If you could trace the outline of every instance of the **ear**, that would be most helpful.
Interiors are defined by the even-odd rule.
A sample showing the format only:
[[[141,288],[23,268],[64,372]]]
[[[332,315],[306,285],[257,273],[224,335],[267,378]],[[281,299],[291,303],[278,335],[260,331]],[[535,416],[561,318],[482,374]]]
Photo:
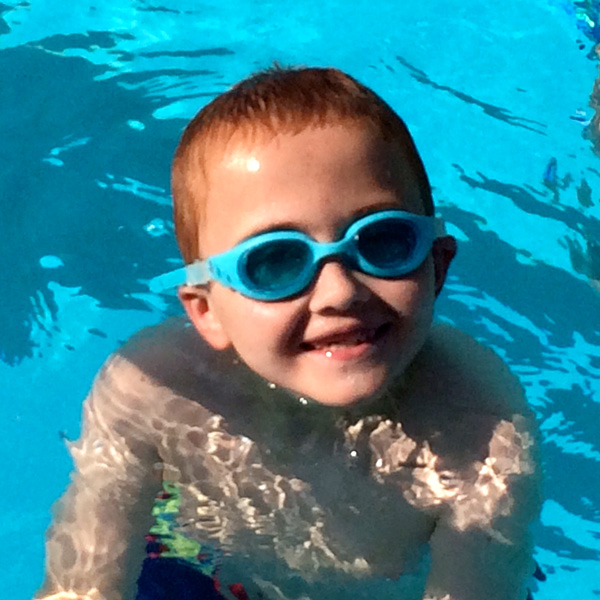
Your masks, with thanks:
[[[200,288],[189,286],[181,286],[178,291],[178,296],[190,320],[195,328],[208,344],[217,350],[223,350],[231,346],[230,340],[212,306],[209,291],[205,288]]]
[[[432,253],[434,262],[435,274],[435,293],[437,297],[441,291],[445,282],[449,267],[457,252],[457,243],[455,238],[451,236],[443,236],[435,239],[433,244]]]

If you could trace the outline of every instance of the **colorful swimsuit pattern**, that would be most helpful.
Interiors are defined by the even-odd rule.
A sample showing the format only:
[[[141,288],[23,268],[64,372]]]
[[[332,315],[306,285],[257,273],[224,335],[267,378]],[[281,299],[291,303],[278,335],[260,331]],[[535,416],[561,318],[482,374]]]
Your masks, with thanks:
[[[152,562],[161,559],[161,568],[168,564],[165,559],[173,561],[165,571],[167,575],[181,576],[182,568],[198,573],[200,577],[195,577],[188,572],[186,577],[193,577],[196,584],[200,578],[208,578],[212,580],[215,593],[211,595],[215,598],[224,598],[219,592],[221,586],[218,576],[222,553],[213,546],[202,544],[185,536],[177,530],[177,516],[180,512],[181,500],[180,486],[176,483],[164,481],[162,490],[157,496],[152,512],[156,522],[151,528],[149,534],[145,536],[147,543],[146,548],[147,560],[141,577],[147,577],[148,570],[153,568]],[[228,584],[228,589],[237,600],[250,600],[249,596],[241,583]]]

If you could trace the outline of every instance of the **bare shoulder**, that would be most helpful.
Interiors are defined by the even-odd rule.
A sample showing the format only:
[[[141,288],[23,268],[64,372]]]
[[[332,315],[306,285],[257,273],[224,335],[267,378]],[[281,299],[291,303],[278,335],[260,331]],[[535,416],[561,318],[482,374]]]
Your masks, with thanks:
[[[194,391],[198,386],[199,374],[194,372],[194,364],[205,365],[202,359],[194,360],[194,356],[203,352],[197,335],[188,327],[183,319],[170,319],[158,325],[143,329],[135,334],[108,358],[96,376],[84,408],[89,420],[93,417],[114,428],[117,423],[124,433],[138,427],[150,430],[152,420],[158,415],[167,414],[171,405],[188,403],[194,396]]]
[[[528,406],[522,386],[503,360],[492,350],[455,328],[440,325],[433,329],[430,338],[407,374],[407,384],[411,399],[412,429],[422,436],[429,462],[424,461],[423,474],[415,470],[416,488],[429,505],[441,508],[438,521],[430,542],[432,561],[427,591],[434,597],[487,598],[521,598],[525,596],[524,582],[533,569],[531,558],[532,542],[529,526],[538,516],[542,499],[538,433],[534,415]]]
[[[429,340],[407,373],[408,408],[404,422],[414,438],[426,444],[435,459],[435,471],[451,470],[464,481],[470,478],[476,481],[489,475],[502,484],[498,488],[499,498],[506,485],[506,477],[524,476],[529,481],[527,494],[539,495],[539,436],[534,414],[527,405],[523,388],[517,378],[497,354],[458,329],[441,324],[433,329]],[[531,506],[538,504],[536,498]]]
[[[193,397],[204,379],[208,379],[223,366],[231,364],[231,358],[211,349],[207,345],[184,317],[173,317],[153,326],[145,328],[136,333],[121,347],[110,356],[99,374],[99,378],[109,380],[112,386],[125,386],[139,394],[151,395],[155,389],[163,395],[165,389],[182,396]]]
[[[160,385],[161,374],[175,369],[175,357],[180,327],[175,327],[173,323],[166,322],[155,326],[145,328],[135,334],[121,347],[109,356],[95,378],[92,396],[100,396],[109,399],[120,398],[123,402],[132,401],[136,398],[149,398]]]
[[[202,422],[214,415],[220,415],[227,419],[246,418],[241,414],[250,409],[248,391],[244,389],[240,364],[231,350],[217,351],[209,347],[184,317],[176,317],[140,331],[133,336],[109,358],[97,377],[94,389],[105,396],[105,403],[118,398],[120,403],[129,405],[131,411],[141,411],[163,422]]]
[[[158,380],[169,379],[171,372],[179,372],[192,362],[194,356],[202,353],[203,345],[198,335],[185,318],[181,317],[173,317],[153,326],[147,327],[137,332],[120,348],[114,353],[113,357],[117,363],[121,359],[145,372],[148,376]]]
[[[414,361],[410,374],[417,386],[426,389],[433,400],[437,398],[442,399],[445,406],[451,406],[459,410],[467,410],[479,413],[488,413],[507,418],[515,414],[531,415],[519,380],[510,370],[506,363],[490,348],[482,344],[466,333],[450,325],[440,324],[434,327],[424,348]]]

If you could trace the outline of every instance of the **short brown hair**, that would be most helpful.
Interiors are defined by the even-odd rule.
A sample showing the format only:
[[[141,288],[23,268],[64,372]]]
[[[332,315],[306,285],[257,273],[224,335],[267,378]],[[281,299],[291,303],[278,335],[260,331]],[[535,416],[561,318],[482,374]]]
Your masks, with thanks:
[[[275,134],[283,132],[297,133],[308,127],[347,120],[364,122],[370,125],[388,141],[397,141],[407,152],[407,159],[416,179],[426,215],[432,215],[434,211],[431,189],[425,169],[412,138],[404,122],[388,104],[373,91],[342,71],[331,68],[286,68],[276,65],[243,80],[202,108],[186,127],[175,153],[172,169],[172,189],[174,205],[174,220],[178,243],[185,263],[189,263],[200,257],[198,233],[202,221],[207,189],[206,156],[211,142],[226,140],[239,131],[260,129]]]

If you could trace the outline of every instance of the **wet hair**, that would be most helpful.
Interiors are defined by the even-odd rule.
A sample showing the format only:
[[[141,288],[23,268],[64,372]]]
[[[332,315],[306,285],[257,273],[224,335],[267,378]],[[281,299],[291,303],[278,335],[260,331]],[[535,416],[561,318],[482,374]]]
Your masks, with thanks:
[[[347,122],[371,127],[387,141],[396,142],[406,155],[408,165],[415,178],[426,215],[433,215],[434,208],[430,184],[422,161],[406,125],[393,109],[373,91],[342,71],[331,68],[286,68],[276,65],[243,80],[204,106],[190,122],[183,133],[174,157],[171,176],[176,236],[185,264],[199,258],[199,233],[208,191],[206,164],[209,153],[216,145],[225,143],[239,133],[250,135],[258,131],[262,133],[297,133],[311,126],[321,126]]]

